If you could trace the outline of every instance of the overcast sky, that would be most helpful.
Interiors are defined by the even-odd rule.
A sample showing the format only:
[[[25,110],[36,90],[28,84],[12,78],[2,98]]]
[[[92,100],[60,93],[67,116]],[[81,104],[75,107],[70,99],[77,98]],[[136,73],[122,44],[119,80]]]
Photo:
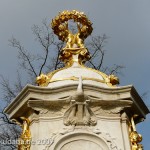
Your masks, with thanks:
[[[85,13],[93,23],[94,30],[93,33],[95,35],[100,35],[105,34],[110,37],[107,44],[105,48],[107,51],[105,58],[105,63],[109,65],[118,64],[123,65],[126,67],[123,72],[124,76],[120,76],[121,85],[126,85],[133,84],[137,90],[139,94],[146,92],[150,92],[149,88],[150,78],[149,76],[150,72],[150,0],[94,0],[96,1],[82,0],[26,0],[0,0],[0,73],[9,78],[13,81],[16,75],[16,70],[18,66],[17,57],[17,50],[11,48],[8,44],[8,40],[13,36],[20,40],[24,45],[28,49],[32,50],[37,47],[33,44],[34,38],[31,31],[32,24],[40,24],[45,17],[50,23],[52,18],[57,15],[59,11],[66,10],[70,10],[74,9],[85,12]],[[149,137],[150,135],[150,129],[148,128],[150,125],[150,117],[148,116],[144,123],[141,123],[138,128],[139,132],[143,134],[144,139],[143,142],[146,150],[150,147]],[[146,104],[150,106],[149,97],[150,99],[150,95],[149,93],[145,99]]]

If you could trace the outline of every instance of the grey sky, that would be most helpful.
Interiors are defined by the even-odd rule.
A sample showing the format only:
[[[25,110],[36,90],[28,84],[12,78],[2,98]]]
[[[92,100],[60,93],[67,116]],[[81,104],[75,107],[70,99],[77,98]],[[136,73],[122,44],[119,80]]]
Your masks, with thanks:
[[[50,22],[52,18],[56,16],[59,11],[66,9],[70,10],[75,9],[85,12],[89,17],[93,24],[94,29],[93,34],[98,35],[106,33],[105,34],[110,37],[107,44],[105,48],[107,51],[105,59],[105,63],[109,65],[112,64],[120,64],[125,66],[124,72],[124,76],[120,76],[121,85],[133,84],[139,93],[141,94],[147,91],[150,92],[149,88],[150,78],[149,80],[150,68],[149,70],[150,63],[149,59],[150,53],[150,0],[97,0],[93,1],[85,0],[77,0],[73,1],[69,0],[26,0],[22,1],[18,0],[0,0],[0,74],[4,75],[12,80],[15,79],[15,74],[18,63],[17,62],[17,51],[8,46],[8,41],[13,35],[23,43],[27,49],[34,50],[39,47],[35,45],[33,36],[31,30],[31,26],[34,24],[40,24],[43,18],[47,18]],[[144,142],[145,150],[147,150],[150,145],[148,137],[150,135],[150,131],[148,127],[150,123],[150,117],[148,117],[145,122],[140,124],[139,131],[144,135]],[[150,94],[146,98],[146,102],[149,106],[150,104],[148,101]]]

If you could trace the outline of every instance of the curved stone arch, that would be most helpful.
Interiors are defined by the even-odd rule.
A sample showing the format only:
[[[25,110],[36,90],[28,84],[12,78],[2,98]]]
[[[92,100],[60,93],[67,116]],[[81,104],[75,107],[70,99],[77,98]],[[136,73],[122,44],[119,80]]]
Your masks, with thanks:
[[[55,143],[49,150],[52,148],[54,150],[68,150],[66,149],[73,150],[93,150],[91,149],[98,150],[110,150],[110,146],[109,145],[105,139],[94,134],[89,133],[85,132],[77,132],[75,133],[71,133],[67,134],[64,136],[60,138],[55,142],[53,143]]]

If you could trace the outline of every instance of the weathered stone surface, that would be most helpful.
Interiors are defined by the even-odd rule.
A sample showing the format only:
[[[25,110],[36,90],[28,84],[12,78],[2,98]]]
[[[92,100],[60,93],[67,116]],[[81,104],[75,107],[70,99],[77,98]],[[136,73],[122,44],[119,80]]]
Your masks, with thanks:
[[[68,85],[50,88],[50,87],[45,88],[27,85],[14,101],[5,109],[5,112],[8,113],[11,119],[17,119],[21,116],[25,116],[30,119],[31,123],[30,128],[33,142],[34,142],[31,146],[31,150],[39,150],[43,149],[48,150],[65,150],[84,149],[89,150],[93,149],[98,150],[102,149],[105,150],[125,150],[130,149],[130,144],[128,126],[129,119],[128,118],[130,114],[138,114],[138,122],[144,118],[148,112],[147,108],[141,99],[138,95],[133,86],[128,86],[111,88],[107,88],[95,85],[85,84],[83,80],[81,85],[79,86],[77,82],[75,81]],[[77,123],[65,123],[64,120],[75,118]],[[94,123],[91,124],[92,118]],[[78,91],[77,87],[80,88]]]

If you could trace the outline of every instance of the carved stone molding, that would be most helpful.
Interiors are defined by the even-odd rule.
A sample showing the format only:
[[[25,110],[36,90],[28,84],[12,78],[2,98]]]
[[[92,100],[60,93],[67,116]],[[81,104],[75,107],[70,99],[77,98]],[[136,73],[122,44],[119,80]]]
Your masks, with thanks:
[[[96,117],[92,111],[89,107],[87,102],[75,102],[75,103],[71,105],[69,109],[65,112],[64,117],[64,124],[67,125],[93,125],[91,126],[96,125],[97,121],[96,122]]]
[[[52,140],[51,144],[47,145],[44,150],[57,150],[64,145],[66,145],[72,141],[82,141],[82,139],[85,146],[86,144],[86,140],[90,141],[88,143],[92,142],[90,143],[92,144],[93,142],[98,144],[107,150],[122,150],[120,149],[119,149],[115,141],[116,140],[116,136],[115,138],[110,135],[109,133],[105,133],[101,131],[99,130],[101,129],[97,129],[84,126],[79,126],[77,127],[73,126],[69,126],[60,131],[56,133],[51,133],[49,138]],[[96,150],[98,150],[97,148]]]
[[[101,116],[121,114],[121,112],[125,110],[125,108],[130,107],[132,106],[133,102],[130,100],[125,99],[111,100],[105,100],[99,97],[88,95],[84,94],[82,87],[82,79],[80,76],[79,84],[77,90],[74,95],[70,96],[71,98],[71,105],[64,114],[64,124],[67,125],[92,125],[92,126],[96,125],[97,121],[96,120],[96,116]]]
[[[112,137],[109,133],[101,132],[100,129],[95,129],[92,131],[100,137],[104,138],[107,142],[107,144],[108,144],[110,149],[113,150],[122,150],[118,148],[116,143],[115,142],[116,138]]]
[[[69,103],[68,99],[63,99],[59,100],[48,100],[50,101],[46,100],[29,100],[28,103],[28,107],[30,107],[34,110],[38,112],[40,114],[37,116],[42,117],[40,116],[47,117],[58,117],[63,116],[63,115],[65,111],[69,105]]]
[[[93,100],[90,104],[91,108],[91,109],[96,116],[98,115],[99,116],[104,116],[102,115],[106,116],[115,115],[119,114],[120,116],[121,112],[122,112],[127,108],[131,107],[133,103],[134,102],[132,102],[129,100],[117,100],[111,101],[113,100],[109,101],[111,100],[101,100],[97,101],[94,102]]]
[[[88,104],[89,100],[88,101],[88,96],[85,94],[84,93],[82,87],[82,77],[80,77],[79,80],[79,84],[77,90],[74,94],[74,95],[71,96],[71,105],[64,114],[64,124],[67,125],[96,125],[97,121],[96,123],[96,118],[94,114],[90,108]]]

